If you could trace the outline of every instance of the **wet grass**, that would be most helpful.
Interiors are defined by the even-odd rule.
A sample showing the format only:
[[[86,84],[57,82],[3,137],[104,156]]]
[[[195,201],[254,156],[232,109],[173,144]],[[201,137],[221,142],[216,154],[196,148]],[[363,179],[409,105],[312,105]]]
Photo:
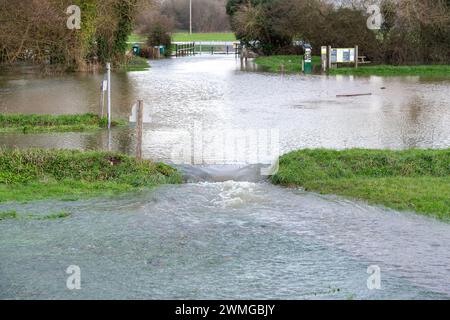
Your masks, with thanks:
[[[129,61],[125,64],[124,64],[120,67],[121,71],[131,72],[138,71],[145,71],[150,69],[150,65],[147,59],[133,55]]]
[[[16,210],[12,210],[10,211],[0,212],[0,221],[5,220],[35,220],[42,221],[55,220],[64,219],[70,217],[70,214],[64,211],[59,212],[46,215],[40,215],[26,214],[22,215],[18,214]]]
[[[108,127],[107,126],[107,119],[88,113],[87,114],[67,115],[52,115],[30,114],[0,114],[0,133],[19,132],[26,134],[27,133],[67,132],[79,132],[96,130]],[[113,127],[126,125],[126,122],[122,120],[113,120],[112,125]]]
[[[146,160],[140,161],[122,154],[106,152],[88,152],[57,150],[46,150],[38,149],[22,150],[0,149],[0,202],[16,201],[23,202],[34,200],[55,199],[74,201],[78,199],[112,195],[139,190],[145,188],[150,188],[164,184],[175,184],[183,182],[179,172],[171,167],[162,163],[156,163]]]
[[[35,220],[42,220],[40,221],[47,220],[55,220],[64,219],[70,217],[70,213],[68,213],[64,211],[60,211],[60,212],[50,214],[42,216],[30,215],[28,217]]]
[[[255,63],[262,68],[267,71],[276,73],[282,70],[281,66],[284,65],[284,71],[287,73],[297,73],[302,71],[302,55],[277,55],[275,56],[263,56],[255,58]],[[318,56],[313,56],[312,61],[313,65],[321,65],[321,58]]]
[[[372,75],[383,76],[416,76],[437,77],[441,77],[450,78],[450,65],[428,65],[406,66],[379,65],[373,66],[369,66],[361,66],[358,68],[339,68],[330,70],[330,75],[355,75],[368,76]]]
[[[4,212],[0,212],[0,221],[5,220],[18,219],[18,215],[16,211],[6,211]]]
[[[326,194],[333,194],[355,199],[364,200],[371,204],[381,205],[398,210],[413,211],[443,220],[450,221],[450,149],[444,150],[409,150],[405,151],[367,150],[358,149],[342,151],[320,150],[301,150],[290,153],[282,157],[280,161],[280,170],[272,179],[273,183],[288,186],[297,186],[302,187],[306,190]]]

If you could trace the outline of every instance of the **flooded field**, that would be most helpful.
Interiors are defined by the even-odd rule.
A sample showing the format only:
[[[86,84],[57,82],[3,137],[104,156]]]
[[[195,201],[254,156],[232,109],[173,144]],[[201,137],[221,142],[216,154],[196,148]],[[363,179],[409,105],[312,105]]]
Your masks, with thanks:
[[[152,122],[146,125],[145,153],[148,158],[169,159],[171,150],[180,142],[180,136],[197,125],[206,130],[249,129],[276,129],[280,131],[280,144],[281,152],[310,147],[341,148],[361,147],[366,148],[444,148],[450,146],[450,97],[449,92],[450,80],[428,79],[416,77],[377,77],[276,75],[268,73],[243,72],[239,61],[231,56],[199,56],[179,59],[165,60],[153,62],[151,71],[115,74],[113,78],[113,112],[115,117],[127,119],[131,112],[132,105],[139,99],[143,99]],[[27,75],[0,75],[0,112],[26,112],[64,114],[92,112],[99,113],[100,83],[104,75],[66,75],[57,77],[41,78],[31,72]],[[0,140],[1,145],[33,146],[89,149],[107,148],[108,144],[108,134],[102,132],[87,134],[1,135]],[[110,140],[112,148],[125,152],[132,150],[133,138],[128,130],[115,130]],[[337,94],[372,93],[371,96],[336,98]]]

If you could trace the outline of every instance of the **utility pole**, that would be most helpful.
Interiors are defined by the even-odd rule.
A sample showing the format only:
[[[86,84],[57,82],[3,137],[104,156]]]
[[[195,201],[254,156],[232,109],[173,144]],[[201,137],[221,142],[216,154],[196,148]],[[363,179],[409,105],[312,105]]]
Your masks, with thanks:
[[[190,9],[190,35],[192,35],[192,0],[188,0],[190,1],[189,11]]]

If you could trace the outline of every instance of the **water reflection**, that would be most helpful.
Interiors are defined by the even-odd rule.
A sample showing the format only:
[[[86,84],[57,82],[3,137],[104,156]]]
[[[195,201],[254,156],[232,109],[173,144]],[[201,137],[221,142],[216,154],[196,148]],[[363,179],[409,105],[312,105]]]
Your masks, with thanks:
[[[183,170],[192,183],[108,198],[68,202],[43,201],[26,204],[9,203],[2,205],[2,210],[16,210],[20,213],[41,214],[63,210],[73,215],[60,221],[3,221],[0,225],[0,298],[45,299],[133,298],[188,299],[299,299],[303,298],[412,299],[449,298],[450,235],[448,224],[408,213],[400,213],[332,197],[327,197],[277,187],[261,182],[255,174],[259,168],[188,167]],[[384,148],[424,147],[441,148],[450,147],[450,82],[416,78],[348,77],[285,75],[242,71],[239,60],[229,57],[208,57],[204,56],[154,62],[150,71],[113,75],[114,117],[127,117],[136,99],[143,99],[153,121],[145,126],[144,149],[147,158],[169,159],[174,148],[185,142],[196,123],[206,130],[251,129],[280,129],[281,152],[304,147],[347,148],[351,147]],[[100,75],[72,75],[40,77],[27,69],[20,75],[6,72],[0,73],[0,107],[2,112],[35,112],[50,113],[97,112]],[[134,154],[134,131],[132,127],[89,133],[32,134],[0,134],[0,146],[117,150]],[[86,287],[75,293],[65,289],[65,268],[73,263],[82,266]],[[382,269],[383,291],[369,291],[366,286],[368,265],[378,264]],[[337,98],[337,94],[370,92],[373,96]],[[222,183],[204,183],[215,179]]]

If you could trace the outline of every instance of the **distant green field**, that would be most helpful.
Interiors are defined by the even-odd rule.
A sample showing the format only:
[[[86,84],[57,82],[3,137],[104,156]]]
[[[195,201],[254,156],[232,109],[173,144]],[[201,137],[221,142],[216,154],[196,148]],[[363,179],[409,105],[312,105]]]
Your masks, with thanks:
[[[367,75],[390,76],[419,76],[442,77],[450,77],[450,65],[427,65],[405,66],[379,65],[373,66],[362,66],[356,69],[354,68],[339,68],[330,70],[330,74],[335,75],[360,75],[364,76]]]
[[[203,41],[236,41],[236,36],[232,33],[195,33],[191,35],[189,33],[185,33],[174,33],[172,36],[172,41],[176,42]],[[147,37],[135,34],[131,34],[128,39],[129,44],[131,49],[132,44],[135,43],[146,42],[146,38]]]
[[[135,34],[131,34],[128,39],[128,41],[129,43],[144,42],[146,41],[146,37],[144,36],[139,35]]]
[[[171,39],[175,42],[201,41],[235,41],[236,39],[235,35],[232,33],[195,33],[191,35],[188,33],[174,33]]]

